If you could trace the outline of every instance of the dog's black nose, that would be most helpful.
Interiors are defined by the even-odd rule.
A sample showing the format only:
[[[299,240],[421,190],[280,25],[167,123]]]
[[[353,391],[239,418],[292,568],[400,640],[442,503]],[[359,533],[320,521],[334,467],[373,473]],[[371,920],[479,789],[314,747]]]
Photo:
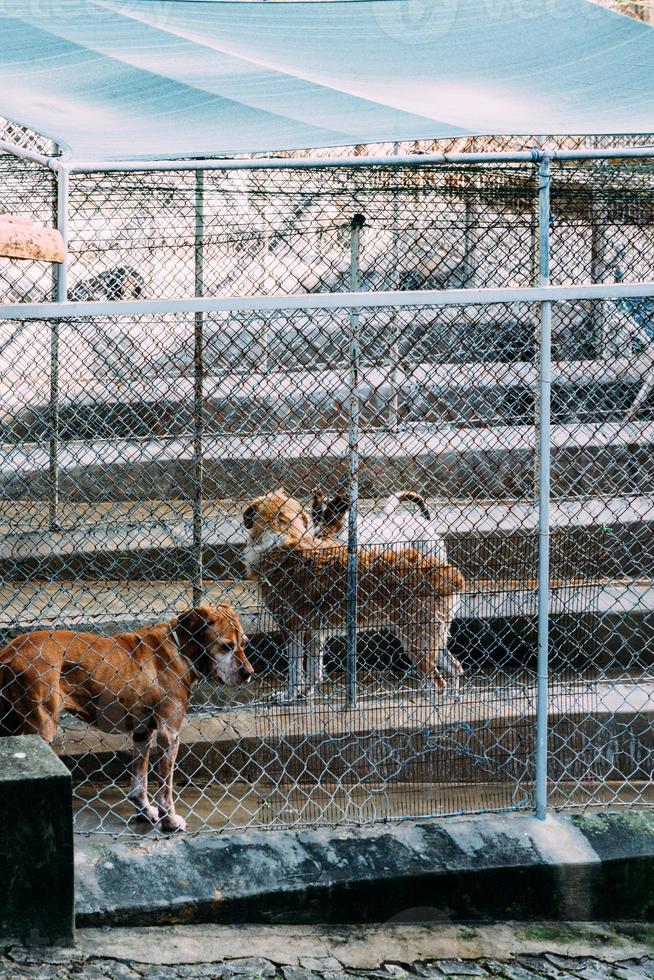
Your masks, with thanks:
[[[253,526],[256,513],[256,508],[253,506],[248,506],[243,513],[243,522],[244,526],[247,530],[251,530]]]

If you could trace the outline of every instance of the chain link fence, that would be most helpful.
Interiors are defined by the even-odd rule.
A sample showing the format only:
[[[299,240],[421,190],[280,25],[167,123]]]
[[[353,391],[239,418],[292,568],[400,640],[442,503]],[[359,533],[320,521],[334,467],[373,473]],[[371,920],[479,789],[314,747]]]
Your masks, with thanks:
[[[245,651],[255,675],[225,687],[202,666],[180,732],[175,771],[177,811],[194,831],[386,820],[435,814],[534,809],[538,558],[540,305],[478,298],[441,305],[284,305],[285,294],[531,287],[539,283],[539,175],[533,163],[340,169],[70,174],[68,298],[88,302],[280,295],[279,302],[195,312],[46,314],[2,320],[2,528],[0,630],[16,656],[34,650],[34,630],[89,631],[103,638],[155,628],[166,657],[185,647],[181,614],[195,606],[231,604],[249,638]],[[652,476],[654,309],[651,298],[555,301],[552,307],[549,791],[552,806],[649,804],[651,797]],[[550,246],[552,283],[629,282],[654,279],[654,159],[552,163]],[[53,745],[73,772],[78,830],[134,834],[129,765],[139,766],[153,731],[135,709],[161,681],[126,678],[111,642],[105,697],[65,707]],[[51,225],[55,199],[54,174],[3,155],[0,209]],[[37,303],[54,297],[51,268],[0,259],[2,302]],[[15,665],[3,678],[5,729],[25,686]],[[164,787],[171,774],[171,745],[153,745]],[[90,701],[105,732],[80,720]],[[223,636],[229,623],[196,626],[205,647],[207,627]],[[134,764],[130,724],[138,734]]]

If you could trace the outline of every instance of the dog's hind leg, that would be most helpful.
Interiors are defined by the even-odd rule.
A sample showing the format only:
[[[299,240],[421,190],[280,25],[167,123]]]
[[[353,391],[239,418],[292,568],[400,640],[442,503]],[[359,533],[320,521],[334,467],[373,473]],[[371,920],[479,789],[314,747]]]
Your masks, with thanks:
[[[449,628],[444,628],[444,634],[437,659],[438,666],[443,675],[447,677],[449,683],[448,688],[454,694],[458,694],[460,690],[463,673],[463,668],[460,662],[448,649],[449,637]]]
[[[157,733],[157,743],[161,753],[159,759],[158,770],[161,783],[155,798],[155,802],[161,814],[161,828],[168,831],[183,831],[187,829],[186,821],[175,813],[173,785],[174,768],[179,747],[179,733],[165,724]]]
[[[301,693],[308,698],[312,698],[324,678],[324,651],[328,633],[323,630],[313,630],[309,636],[306,646],[307,655],[306,680]]]
[[[439,669],[441,658],[440,631],[441,623],[435,627],[429,623],[412,624],[414,625],[403,625],[397,629],[397,633],[403,644],[405,652],[411,661],[423,684],[436,693],[443,694],[447,686],[446,682]]]
[[[53,667],[45,671],[37,673],[31,670],[25,671],[20,678],[21,689],[14,706],[15,710],[22,717],[21,734],[37,734],[47,742],[52,744],[57,734],[59,716],[63,706],[63,700],[59,688],[59,672]]]
[[[148,795],[148,768],[151,746],[154,733],[145,729],[136,729],[133,734],[132,780],[128,798],[135,806],[137,810],[137,819],[153,823],[159,821],[160,815],[158,807],[150,802]]]
[[[288,659],[288,682],[287,691],[277,699],[283,702],[292,702],[297,700],[304,691],[305,683],[304,661],[305,649],[303,633],[296,630],[284,630],[285,643]]]
[[[449,650],[451,626],[459,604],[459,596],[455,594],[444,598],[440,604],[439,614],[432,627],[435,635],[435,640],[438,650],[437,663],[439,668],[448,680],[450,690],[455,695],[459,693],[463,672],[463,668],[460,662]]]

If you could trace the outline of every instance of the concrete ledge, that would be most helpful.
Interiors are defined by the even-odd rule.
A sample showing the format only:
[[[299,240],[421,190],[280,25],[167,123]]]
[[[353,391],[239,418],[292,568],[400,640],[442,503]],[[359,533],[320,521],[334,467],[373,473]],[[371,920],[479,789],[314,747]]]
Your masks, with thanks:
[[[52,532],[35,523],[31,530],[7,533],[0,542],[0,577],[14,584],[47,578],[51,581],[113,579],[150,581],[155,568],[157,578],[172,581],[192,572],[193,562],[192,525],[187,519],[139,522],[105,512],[95,525]],[[592,523],[580,513],[577,526],[555,527],[552,531],[551,572],[553,579],[595,579],[601,574],[604,579],[642,578],[654,574],[654,523],[650,519],[654,503],[650,503],[650,510],[637,521],[633,519],[638,510],[632,506],[611,518],[612,507],[604,510],[613,523]],[[450,533],[441,521],[449,557],[470,582],[491,579],[501,588],[502,580],[535,578],[537,570],[537,533],[533,526],[520,527],[516,521],[514,531],[473,529],[461,534],[456,528]],[[246,536],[235,520],[204,519],[204,573],[212,579],[229,579],[246,574],[241,556]],[[497,583],[498,553],[501,552],[502,579]],[[379,546],[383,541],[360,541],[363,546]]]
[[[633,812],[585,816],[553,815],[543,822],[530,815],[516,814],[401,823],[397,825],[294,832],[251,832],[246,835],[182,837],[161,841],[117,841],[99,838],[77,840],[76,865],[78,926],[121,925],[139,926],[197,922],[246,923],[374,922],[405,915],[407,910],[428,909],[433,920],[535,919],[588,920],[614,917],[644,919],[654,918],[654,814]]]
[[[310,713],[301,705],[287,706],[255,702],[203,713],[191,712],[182,727],[176,774],[199,787],[243,779],[262,790],[303,782],[307,789],[319,781],[338,783],[349,774],[364,783],[370,779],[370,758],[355,751],[369,732],[374,731],[378,751],[376,766],[379,778],[390,777],[402,757],[401,780],[438,787],[524,780],[531,771],[536,689],[523,683],[501,689],[478,686],[468,696],[436,702],[414,699],[407,688],[399,699],[391,694],[362,701],[354,710],[335,710],[339,695]],[[590,779],[589,754],[593,757],[592,776],[595,781],[646,782],[651,778],[651,760],[654,749],[654,683],[644,681],[639,684],[600,683],[572,686],[550,692],[549,721],[552,738],[548,775],[556,784]],[[131,739],[128,733],[103,733],[75,721],[62,730],[52,746],[78,779],[91,778],[94,788],[126,778],[131,758]],[[504,753],[497,748],[507,730],[524,732],[525,742],[521,749],[512,744]],[[441,751],[446,744],[452,768],[443,772]],[[470,734],[476,732],[477,751],[470,751]]]
[[[2,826],[0,837],[0,941],[51,945],[72,943],[74,935],[72,792],[70,774],[48,745],[37,735],[0,738],[0,818]]]
[[[534,425],[494,425],[470,428],[417,424],[395,434],[380,429],[365,431],[360,440],[361,492],[365,497],[392,494],[398,486],[421,487],[422,493],[456,499],[469,498],[472,489],[480,500],[525,498],[533,484]],[[114,441],[92,440],[70,441],[62,445],[59,456],[61,497],[71,502],[167,500],[192,497],[193,485],[189,464],[193,458],[193,439],[188,436],[181,438]],[[307,473],[311,473],[311,483],[328,487],[341,485],[348,474],[348,439],[339,429],[318,433],[272,433],[207,437],[204,444],[205,482],[217,497],[239,499],[245,486],[268,487],[283,484],[290,489],[306,486]],[[654,437],[654,422],[644,421],[552,424],[552,496],[624,494],[626,481],[634,493],[650,493],[654,468],[651,447]],[[7,501],[46,500],[49,490],[49,460],[47,447],[33,444],[5,451],[0,472],[0,488]]]
[[[468,425],[528,423],[533,416],[533,400],[537,377],[534,362],[450,363],[426,362],[397,369],[363,366],[360,377],[361,419],[363,425],[375,425],[385,418],[390,421],[392,397],[397,394],[402,422],[440,418]],[[124,378],[108,370],[91,377],[81,386],[78,377],[65,373],[61,383],[59,421],[61,440],[108,438],[182,436],[193,429],[193,378],[169,374]],[[294,430],[299,415],[307,429],[340,428],[347,425],[347,364],[338,370],[280,371],[206,375],[204,382],[204,423],[206,435],[223,433],[236,414],[248,431],[257,432],[264,423],[268,431]],[[652,355],[647,353],[631,359],[553,362],[552,419],[555,423],[601,417],[608,420],[620,418],[638,396],[652,366]],[[7,385],[1,429],[4,441],[15,445],[49,439],[49,407],[42,397],[50,389],[47,374],[41,387],[28,389],[23,382],[17,388]],[[651,414],[651,399],[640,408]]]

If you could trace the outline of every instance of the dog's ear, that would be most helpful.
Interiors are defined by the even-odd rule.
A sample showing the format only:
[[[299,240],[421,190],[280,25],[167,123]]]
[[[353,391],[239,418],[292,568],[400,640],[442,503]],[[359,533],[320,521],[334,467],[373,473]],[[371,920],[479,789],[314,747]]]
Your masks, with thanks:
[[[220,603],[215,607],[215,611],[220,611],[224,617],[234,628],[239,638],[238,642],[244,646],[248,639],[245,635],[240,620],[236,611],[232,605],[228,603]]]
[[[340,519],[347,513],[349,506],[349,502],[347,498],[340,494],[337,495],[324,506],[323,511],[323,519],[326,524],[330,524],[335,521]]]
[[[175,626],[181,652],[192,664],[197,673],[201,676],[206,677],[211,673],[212,665],[211,659],[206,649],[205,642],[205,634],[207,623],[207,617],[206,610],[199,608],[195,608],[182,613],[178,616]]]
[[[314,525],[318,526],[323,522],[324,516],[324,500],[323,495],[319,488],[315,488],[313,491],[311,506],[311,514]]]

